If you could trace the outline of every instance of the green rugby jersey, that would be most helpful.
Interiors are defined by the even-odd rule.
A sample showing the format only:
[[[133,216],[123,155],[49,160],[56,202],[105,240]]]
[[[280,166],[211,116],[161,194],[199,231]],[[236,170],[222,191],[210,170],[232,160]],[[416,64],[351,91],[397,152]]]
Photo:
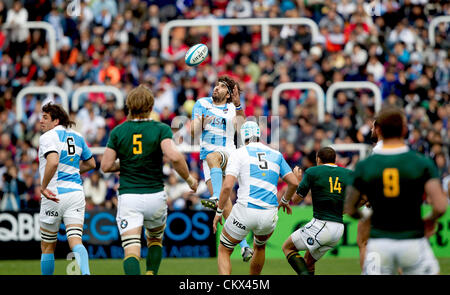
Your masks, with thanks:
[[[116,151],[117,157],[120,161],[119,194],[141,194],[161,192],[164,188],[162,167],[163,161],[163,155],[160,144],[163,139],[171,139],[173,135],[170,127],[166,124],[155,121],[142,120],[138,121],[127,121],[114,128],[111,132],[107,147]]]
[[[337,166],[333,164],[324,164],[307,169],[304,173],[302,180],[297,189],[297,194],[306,197],[307,193],[311,190],[311,193],[313,205],[313,216],[318,219],[328,221],[343,223],[343,209],[345,197],[345,190],[347,185],[351,182],[352,174],[351,170]]]
[[[371,227],[370,238],[377,238],[406,239],[420,238],[424,236],[424,226],[421,215],[421,207],[423,200],[425,183],[432,178],[439,178],[437,169],[432,160],[411,150],[406,146],[401,148],[377,150],[373,155],[358,163],[355,168],[353,186],[363,194],[367,196],[373,210],[371,218]]]

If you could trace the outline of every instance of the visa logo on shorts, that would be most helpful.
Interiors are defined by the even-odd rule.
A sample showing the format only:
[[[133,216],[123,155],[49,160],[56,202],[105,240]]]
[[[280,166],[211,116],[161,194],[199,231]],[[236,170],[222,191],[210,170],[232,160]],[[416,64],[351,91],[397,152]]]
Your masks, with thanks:
[[[56,217],[58,216],[58,212],[54,211],[51,211],[47,210],[46,212],[45,210],[45,215],[48,216],[52,216]]]
[[[243,224],[234,219],[233,220],[233,225],[234,225],[243,230],[247,229],[246,228]]]

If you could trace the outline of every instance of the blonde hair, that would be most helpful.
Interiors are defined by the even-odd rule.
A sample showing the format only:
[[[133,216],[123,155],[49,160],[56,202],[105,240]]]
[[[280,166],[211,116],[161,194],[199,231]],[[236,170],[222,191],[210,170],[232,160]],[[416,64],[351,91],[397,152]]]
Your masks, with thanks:
[[[149,118],[151,112],[154,104],[154,96],[151,90],[145,86],[141,84],[136,88],[131,91],[128,95],[126,101],[126,105],[129,111],[128,119],[144,119]]]

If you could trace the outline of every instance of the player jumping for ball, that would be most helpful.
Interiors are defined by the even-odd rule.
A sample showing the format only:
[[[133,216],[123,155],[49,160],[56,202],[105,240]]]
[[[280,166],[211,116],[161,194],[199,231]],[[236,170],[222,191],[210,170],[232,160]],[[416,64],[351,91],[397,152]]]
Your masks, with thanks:
[[[239,129],[245,119],[245,115],[240,100],[240,90],[238,84],[231,78],[224,76],[219,78],[213,90],[212,97],[207,97],[199,98],[194,106],[192,116],[191,135],[194,139],[201,135],[200,142],[200,158],[203,162],[204,177],[211,196],[210,200],[202,200],[202,204],[206,207],[216,210],[222,186],[224,171],[226,167],[229,154],[237,148],[234,142],[235,131]],[[253,251],[244,238],[240,244],[244,261],[249,261],[253,255]],[[224,218],[228,217],[232,207],[231,200],[228,200],[224,208]]]

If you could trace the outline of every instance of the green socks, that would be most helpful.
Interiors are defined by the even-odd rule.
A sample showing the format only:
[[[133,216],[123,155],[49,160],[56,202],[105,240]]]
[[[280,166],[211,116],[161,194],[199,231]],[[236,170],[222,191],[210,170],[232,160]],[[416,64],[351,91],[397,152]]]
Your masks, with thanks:
[[[126,257],[125,258],[123,262],[124,271],[126,275],[140,275],[140,268],[139,257],[138,257],[134,255],[130,255]]]
[[[293,252],[287,256],[287,259],[289,263],[294,270],[298,275],[309,275],[309,270],[308,272],[307,266],[305,261],[298,253],[294,252]]]
[[[154,242],[148,246],[148,252],[146,260],[146,264],[147,270],[146,274],[149,275],[157,275],[158,269],[159,269],[162,258],[162,247],[161,243],[157,242]]]

